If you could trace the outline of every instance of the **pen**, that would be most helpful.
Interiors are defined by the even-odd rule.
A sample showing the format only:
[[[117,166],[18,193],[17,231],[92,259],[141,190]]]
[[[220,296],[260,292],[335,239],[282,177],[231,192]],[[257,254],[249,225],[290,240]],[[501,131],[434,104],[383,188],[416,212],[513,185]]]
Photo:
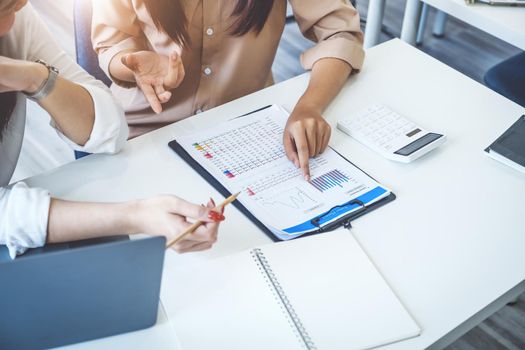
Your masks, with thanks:
[[[166,249],[168,249],[188,235],[194,232],[197,228],[203,224],[204,224],[204,222],[199,220],[194,223],[189,227],[182,233],[168,242],[166,246]],[[239,192],[235,194],[228,197],[227,199],[214,209],[219,209],[219,211],[223,209],[225,206],[233,202],[238,197],[241,192]]]

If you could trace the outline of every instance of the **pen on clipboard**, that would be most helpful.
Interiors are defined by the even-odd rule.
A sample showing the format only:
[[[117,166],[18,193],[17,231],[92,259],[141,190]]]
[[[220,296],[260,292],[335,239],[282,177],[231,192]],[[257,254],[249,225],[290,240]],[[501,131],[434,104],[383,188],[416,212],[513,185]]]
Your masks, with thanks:
[[[184,238],[188,235],[194,232],[197,228],[203,224],[204,224],[204,222],[199,220],[194,223],[186,230],[182,233],[168,242],[166,246],[166,250],[167,249],[171,247]],[[225,201],[218,205],[215,209],[217,209],[221,210],[227,205],[231,203],[236,200],[236,198],[240,195],[241,191],[237,193],[228,197]]]

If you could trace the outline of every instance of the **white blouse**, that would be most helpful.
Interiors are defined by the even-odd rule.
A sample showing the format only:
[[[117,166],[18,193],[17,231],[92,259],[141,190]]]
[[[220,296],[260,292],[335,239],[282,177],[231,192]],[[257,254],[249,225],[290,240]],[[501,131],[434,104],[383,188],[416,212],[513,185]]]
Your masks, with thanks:
[[[88,91],[94,103],[95,120],[92,132],[88,141],[84,146],[77,145],[60,132],[55,125],[51,123],[59,135],[72,149],[93,153],[115,153],[122,147],[128,136],[128,130],[123,110],[104,84],[90,76],[84,71],[63,51],[29,4],[17,13],[13,28],[4,36],[0,38],[0,55],[10,58],[31,61],[40,59],[59,69],[61,76],[80,85]],[[0,194],[0,244],[6,245],[12,258],[30,248],[43,246],[46,241],[50,200],[49,191],[37,188],[29,188],[22,182],[8,186],[18,160],[24,135],[26,112],[26,100],[24,94],[18,93],[16,107],[0,142]]]

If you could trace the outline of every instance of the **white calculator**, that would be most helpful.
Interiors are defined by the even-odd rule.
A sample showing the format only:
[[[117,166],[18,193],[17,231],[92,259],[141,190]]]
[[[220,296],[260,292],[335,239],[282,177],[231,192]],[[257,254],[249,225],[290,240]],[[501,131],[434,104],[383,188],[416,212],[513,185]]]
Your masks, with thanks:
[[[442,144],[446,139],[445,135],[429,132],[418,126],[382,104],[378,104],[370,107],[358,113],[354,117],[347,119],[339,120],[337,126],[340,130],[354,138],[363,144],[387,158],[393,160],[406,163],[410,162],[422,156]]]

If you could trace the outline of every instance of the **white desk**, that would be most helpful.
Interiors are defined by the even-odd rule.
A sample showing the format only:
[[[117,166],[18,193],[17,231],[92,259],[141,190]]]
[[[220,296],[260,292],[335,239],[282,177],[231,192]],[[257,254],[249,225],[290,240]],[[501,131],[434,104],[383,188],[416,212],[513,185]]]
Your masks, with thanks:
[[[481,151],[523,113],[524,109],[397,39],[369,49],[366,63],[361,73],[352,77],[340,95],[324,115],[334,127],[336,120],[375,102],[383,102],[428,129],[443,132],[450,138],[446,144],[412,164],[401,164],[386,160],[335,129],[331,145],[399,195],[395,201],[355,221],[353,233],[423,329],[422,336],[405,342],[391,345],[384,349],[421,349],[431,346],[440,347],[454,340],[525,289],[525,233],[523,217],[525,213],[525,176],[485,156]],[[217,198],[218,194],[166,146],[169,140],[197,126],[247,112],[264,105],[275,103],[291,108],[306,86],[309,77],[305,74],[204,113],[130,141],[122,153],[113,157],[97,155],[89,157],[28,181],[30,185],[49,188],[55,196],[79,200],[118,201],[164,193],[176,193],[182,197],[205,200],[211,195]],[[209,252],[184,255],[167,252],[166,265],[190,264],[271,242],[234,208],[229,207],[217,245]],[[70,349],[112,349],[177,348],[176,341],[161,312],[161,323],[151,329],[74,346]]]
[[[525,7],[490,6],[485,4],[477,4],[467,5],[464,0],[407,0],[401,35],[401,39],[413,45],[415,44],[420,15],[420,9],[421,1],[452,16],[513,45],[525,51]],[[374,1],[385,1],[383,0],[371,0]]]

